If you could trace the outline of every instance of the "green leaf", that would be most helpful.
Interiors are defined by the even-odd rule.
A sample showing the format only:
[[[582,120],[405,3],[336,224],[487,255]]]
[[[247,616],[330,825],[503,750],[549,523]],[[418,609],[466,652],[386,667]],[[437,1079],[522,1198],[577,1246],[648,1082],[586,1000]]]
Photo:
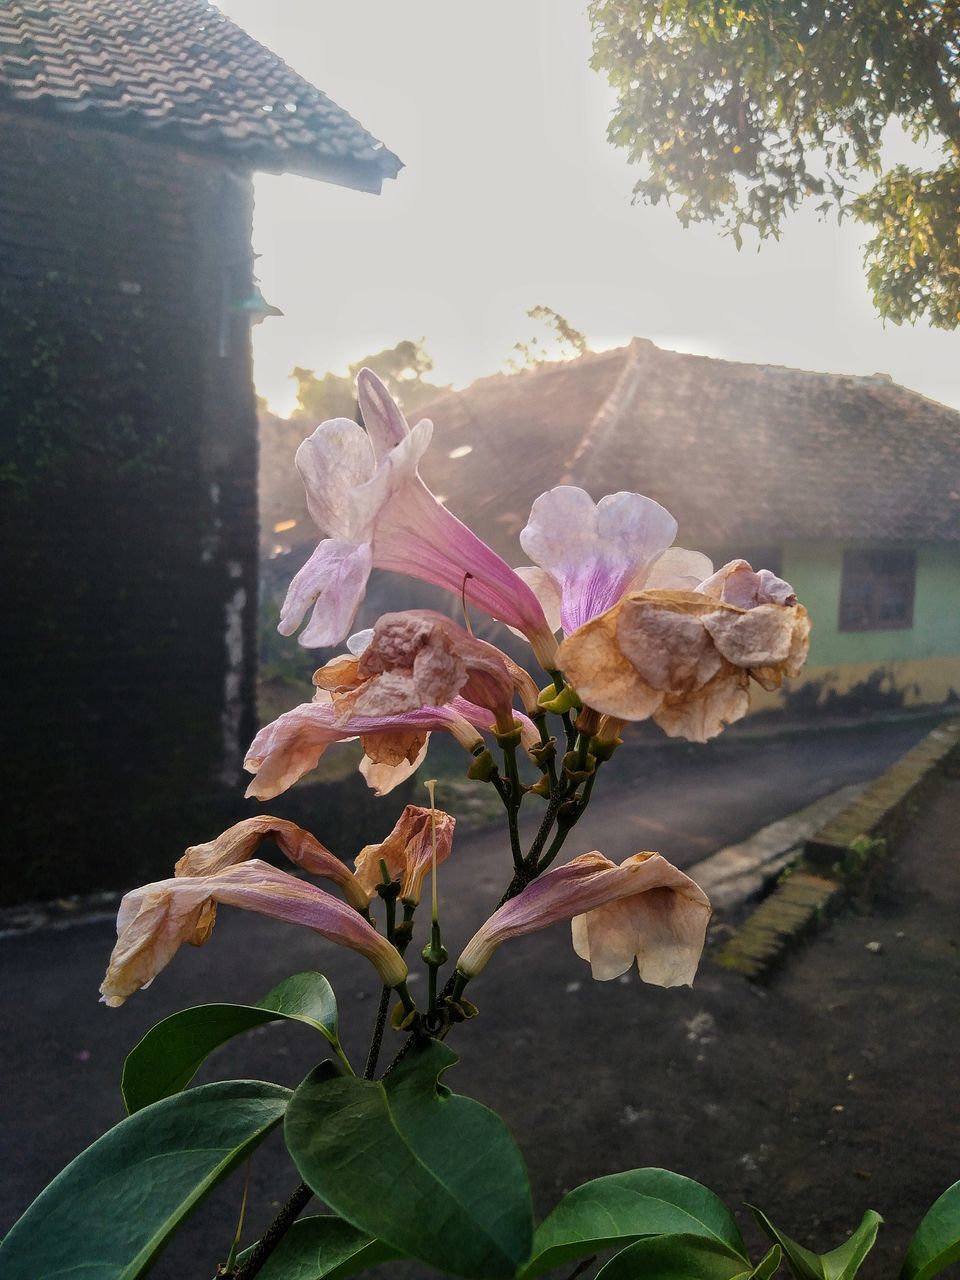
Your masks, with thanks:
[[[0,1244],[0,1272],[5,1280],[57,1280],[82,1276],[84,1280],[131,1280],[144,1274],[172,1235],[204,1196],[269,1133],[282,1117],[291,1093],[278,1085],[255,1081],[227,1081],[208,1085],[168,1098],[127,1118],[78,1156],[39,1196]]]
[[[875,1243],[878,1229],[883,1219],[871,1209],[867,1211],[857,1229],[844,1244],[826,1254],[818,1255],[802,1247],[774,1226],[764,1213],[756,1207],[748,1205],[759,1225],[771,1239],[782,1247],[785,1260],[795,1280],[852,1280]]]
[[[771,1280],[780,1267],[782,1259],[782,1250],[779,1244],[774,1244],[761,1261],[757,1265],[750,1274],[750,1280]]]
[[[340,1052],[337,1034],[337,1008],[334,993],[327,979],[317,973],[306,972],[292,976],[270,991],[257,1005],[213,1004],[186,1009],[170,1016],[153,1027],[134,1048],[125,1061],[121,1085],[125,1105],[129,1114],[184,1089],[213,1050],[236,1035],[266,1023],[285,1019],[303,1022],[320,1032],[336,1050]]]
[[[778,1229],[759,1208],[748,1204],[746,1207],[751,1211],[762,1230],[776,1243],[782,1248],[784,1259],[795,1280],[826,1280],[820,1257],[793,1241]]]
[[[259,1280],[339,1280],[400,1256],[397,1252],[339,1218],[329,1215],[304,1218],[295,1222],[259,1272]],[[243,1263],[253,1251],[253,1246],[239,1255],[238,1263]]]
[[[433,1041],[407,1055],[392,1074],[379,1082],[333,1076],[330,1064],[323,1064],[294,1092],[285,1124],[285,1142],[305,1181],[340,1216],[391,1247],[453,1274],[485,1280],[512,1277],[529,1255],[532,1236],[532,1214],[528,1179],[520,1152],[501,1118],[476,1101],[457,1095],[438,1083],[438,1076],[458,1060],[455,1054],[439,1041]]]
[[[662,1280],[731,1280],[737,1277],[747,1277],[751,1273],[744,1269],[744,1259],[733,1256],[725,1245],[701,1236],[678,1234],[642,1238],[616,1255],[597,1273],[596,1280],[635,1280],[644,1276]]]
[[[879,1227],[883,1221],[882,1217],[873,1210],[867,1210],[859,1226],[849,1239],[841,1246],[821,1256],[821,1260],[827,1280],[852,1280],[875,1243]]]
[[[928,1280],[954,1262],[960,1260],[960,1180],[941,1195],[923,1218],[908,1248],[901,1274],[901,1280]]]
[[[705,1238],[726,1248],[729,1254],[738,1259],[740,1271],[747,1262],[746,1248],[733,1216],[719,1198],[697,1182],[667,1170],[654,1168],[633,1170],[598,1178],[571,1191],[535,1231],[533,1258],[520,1275],[527,1280],[571,1261],[641,1237],[672,1234]]]

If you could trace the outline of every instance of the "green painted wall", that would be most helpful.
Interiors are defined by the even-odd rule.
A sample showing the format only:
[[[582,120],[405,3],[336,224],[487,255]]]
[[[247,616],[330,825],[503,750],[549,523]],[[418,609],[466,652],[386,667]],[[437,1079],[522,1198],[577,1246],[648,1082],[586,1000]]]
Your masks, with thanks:
[[[820,542],[787,544],[783,549],[782,576],[792,584],[800,601],[806,606],[813,622],[809,667],[827,667],[839,664],[902,661],[960,654],[960,545],[921,546],[917,550],[917,575],[912,629],[840,632],[837,626],[843,549],[865,543]]]

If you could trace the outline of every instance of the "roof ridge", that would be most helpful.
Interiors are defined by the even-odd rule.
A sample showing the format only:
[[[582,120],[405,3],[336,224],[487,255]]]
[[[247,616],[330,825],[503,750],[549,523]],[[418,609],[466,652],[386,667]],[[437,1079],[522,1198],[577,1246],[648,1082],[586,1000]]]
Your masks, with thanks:
[[[558,483],[567,484],[571,482],[573,469],[581,460],[588,449],[592,448],[601,437],[609,433],[616,425],[626,405],[632,400],[640,373],[640,354],[655,346],[649,339],[634,337],[626,347],[615,350],[628,352],[624,365],[611,390],[605,398],[572,452],[564,461],[563,472]]]

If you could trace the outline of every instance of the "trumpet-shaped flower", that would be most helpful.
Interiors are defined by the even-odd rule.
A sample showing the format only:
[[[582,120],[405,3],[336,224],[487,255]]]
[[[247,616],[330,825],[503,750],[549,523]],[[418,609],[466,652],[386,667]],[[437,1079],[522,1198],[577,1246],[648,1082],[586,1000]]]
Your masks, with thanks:
[[[292,582],[281,612],[280,631],[287,636],[297,629],[308,609],[313,608],[311,620],[299,639],[307,647],[337,644],[346,636],[364,594],[371,566],[398,572],[444,587],[527,636],[542,664],[550,666],[556,644],[535,594],[510,567],[439,502],[420,479],[418,465],[431,439],[432,424],[424,419],[411,429],[377,376],[365,369],[358,375],[358,396],[366,430],[343,418],[322,423],[297,451],[296,463],[305,485],[309,512],[325,537]]]
[[[355,859],[356,879],[371,897],[382,880],[381,861],[385,863],[389,877],[400,882],[400,897],[403,902],[414,905],[420,902],[423,881],[433,865],[433,853],[436,848],[436,866],[441,865],[451,854],[456,819],[443,811],[408,804],[392,831],[382,843],[365,846]]]
[[[466,946],[456,967],[468,978],[481,972],[495,950],[506,940],[533,932],[563,920],[573,920],[574,950],[591,964],[593,976],[600,981],[619,977],[636,961],[642,980],[662,987],[693,983],[710,914],[710,902],[696,883],[656,853],[643,852],[628,858],[619,866],[598,852],[590,852],[544,874],[494,912]]]
[[[562,641],[558,659],[566,676],[585,703],[612,717],[629,722],[652,717],[668,735],[704,742],[745,714],[749,706],[749,681],[751,677],[767,689],[778,688],[784,677],[799,674],[809,647],[809,619],[787,584],[769,574],[765,579],[748,569],[726,567],[703,585],[710,590],[686,591],[647,590],[633,593]],[[722,598],[723,591],[759,602],[741,607]]]
[[[229,828],[211,841],[189,847],[175,865],[176,877],[210,876],[251,859],[264,840],[271,839],[290,861],[310,874],[331,880],[339,887],[350,904],[361,911],[367,908],[371,895],[349,869],[309,832],[290,821],[266,815],[245,819]]]
[[[491,729],[493,717],[489,711],[456,697],[448,707],[425,707],[402,714],[341,719],[335,702],[325,701],[300,704],[260,730],[250,747],[244,765],[255,776],[245,795],[266,801],[281,793],[315,767],[328,747],[335,743],[360,738],[369,767],[365,775],[369,784],[376,780],[383,794],[408,776],[421,761],[428,732],[438,730],[449,731],[466,750],[472,752],[482,744],[480,729]],[[518,712],[515,717],[521,721],[525,741],[536,741],[536,729]]]
[[[146,885],[123,896],[117,922],[118,936],[101,989],[103,1002],[115,1008],[136,991],[148,985],[168,964],[182,944],[202,945],[208,940],[213,924],[212,906],[221,902],[311,929],[334,942],[362,953],[373,965],[385,986],[398,986],[407,977],[407,967],[397,950],[351,907],[324,891],[255,859],[208,876],[175,878]]]
[[[444,706],[460,695],[469,702],[487,708],[501,733],[513,729],[514,680],[505,656],[494,646],[475,638],[446,616],[430,610],[412,610],[382,615],[358,658],[338,657],[314,674],[314,684],[329,691],[340,717],[397,715],[426,706]]]
[[[637,493],[621,492],[605,496],[596,505],[584,490],[573,486],[559,486],[537,497],[519,540],[535,564],[517,570],[537,594],[551,624],[568,634],[616,604],[627,592],[648,588],[693,589],[713,570],[707,556],[671,546],[678,530],[676,520],[656,501]]]

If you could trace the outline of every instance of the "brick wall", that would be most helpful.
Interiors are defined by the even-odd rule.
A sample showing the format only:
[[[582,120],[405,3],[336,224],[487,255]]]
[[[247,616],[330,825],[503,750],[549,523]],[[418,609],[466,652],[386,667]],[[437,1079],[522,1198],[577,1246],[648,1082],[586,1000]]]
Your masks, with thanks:
[[[0,113],[0,524],[5,556],[0,656],[5,687],[5,789],[0,902],[134,883],[147,875],[166,874],[186,843],[212,835],[240,795],[240,757],[254,729],[256,569],[256,431],[248,324],[226,305],[249,288],[252,191],[248,176],[215,161],[53,120]]]

